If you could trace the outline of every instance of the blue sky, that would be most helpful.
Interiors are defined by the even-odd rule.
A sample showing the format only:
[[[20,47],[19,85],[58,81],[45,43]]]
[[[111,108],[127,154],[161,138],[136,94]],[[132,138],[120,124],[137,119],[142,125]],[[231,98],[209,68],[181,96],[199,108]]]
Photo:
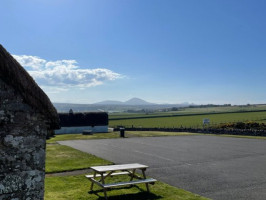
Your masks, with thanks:
[[[0,42],[26,69],[47,94],[53,102],[92,103],[105,100],[119,100],[124,101],[134,97],[138,97],[154,103],[179,103],[186,102],[204,104],[210,103],[219,104],[229,103],[233,104],[266,103],[266,7],[266,1],[262,0],[146,0],[9,0],[0,0],[0,22],[1,26],[0,37]]]

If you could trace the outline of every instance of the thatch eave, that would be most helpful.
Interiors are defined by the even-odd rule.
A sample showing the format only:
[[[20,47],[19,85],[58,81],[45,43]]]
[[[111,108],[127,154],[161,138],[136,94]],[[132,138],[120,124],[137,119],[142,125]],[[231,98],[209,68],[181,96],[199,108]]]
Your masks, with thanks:
[[[12,86],[16,92],[18,92],[22,97],[25,103],[26,103],[30,106],[37,111],[41,113],[47,118],[48,124],[51,129],[55,129],[59,128],[59,118],[56,110],[48,97],[23,67],[12,57],[10,53],[8,53],[4,47],[0,43],[0,79],[4,81],[8,85]]]

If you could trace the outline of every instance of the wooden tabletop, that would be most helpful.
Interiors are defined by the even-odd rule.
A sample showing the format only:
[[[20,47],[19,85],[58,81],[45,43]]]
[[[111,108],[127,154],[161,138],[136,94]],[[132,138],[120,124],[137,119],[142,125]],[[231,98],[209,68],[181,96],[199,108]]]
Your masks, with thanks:
[[[137,169],[144,169],[148,168],[148,166],[136,163],[132,163],[134,164],[129,164],[115,165],[99,166],[89,167],[93,170],[100,173],[110,171],[126,170]]]

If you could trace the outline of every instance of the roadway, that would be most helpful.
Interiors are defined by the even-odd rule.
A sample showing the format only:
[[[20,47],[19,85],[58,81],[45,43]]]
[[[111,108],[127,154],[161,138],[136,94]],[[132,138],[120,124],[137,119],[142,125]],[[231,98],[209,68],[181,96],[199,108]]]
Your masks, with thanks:
[[[134,163],[139,163],[151,166],[147,171],[147,175],[169,184],[206,197],[217,200],[238,200],[242,199],[257,200],[266,200],[266,140],[239,138],[212,136],[203,136],[181,136],[130,138],[112,139],[61,141],[60,144],[67,145],[79,150],[95,155],[113,162],[117,164]]]

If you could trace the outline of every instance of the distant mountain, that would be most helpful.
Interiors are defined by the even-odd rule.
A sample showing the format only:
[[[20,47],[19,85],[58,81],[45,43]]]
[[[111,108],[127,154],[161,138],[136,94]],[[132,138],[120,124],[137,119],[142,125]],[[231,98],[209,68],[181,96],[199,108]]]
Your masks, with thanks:
[[[60,103],[53,103],[58,112],[67,112],[71,109],[75,112],[95,112],[100,111],[113,112],[117,112],[134,111],[147,110],[154,111],[167,109],[175,107],[179,108],[182,107],[187,107],[190,105],[196,105],[194,104],[190,104],[186,102],[181,104],[154,104],[138,98],[133,98],[129,100],[124,102],[111,100],[99,102],[94,104],[82,104]]]
[[[123,103],[126,105],[153,105],[155,104],[146,101],[139,98],[133,98]]]
[[[107,101],[97,102],[99,103],[94,103],[94,105],[120,105],[124,103],[125,102],[110,100],[105,100]]]
[[[124,102],[111,100],[104,101],[93,104],[96,105],[155,105],[155,104],[148,102],[139,98],[131,98],[133,99],[129,99],[129,100]]]

